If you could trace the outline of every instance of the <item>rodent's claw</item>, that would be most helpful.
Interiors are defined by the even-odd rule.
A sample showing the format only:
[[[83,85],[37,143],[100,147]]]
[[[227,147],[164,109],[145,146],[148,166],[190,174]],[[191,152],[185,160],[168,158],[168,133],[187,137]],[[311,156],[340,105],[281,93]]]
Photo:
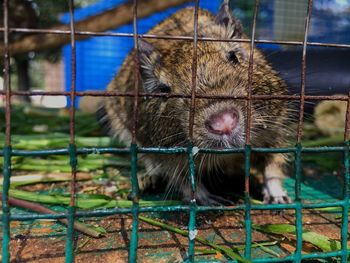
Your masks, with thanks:
[[[285,191],[284,191],[278,195],[273,195],[273,193],[271,193],[265,188],[263,191],[263,197],[264,195],[263,202],[265,204],[287,204],[292,203],[292,201],[291,199]]]
[[[282,195],[274,196],[268,193],[268,192],[265,188],[263,192],[264,198],[263,203],[266,204],[287,204],[292,203],[292,199],[289,197],[285,191],[284,192]],[[283,210],[272,210],[271,213],[273,215],[279,215],[283,214]]]

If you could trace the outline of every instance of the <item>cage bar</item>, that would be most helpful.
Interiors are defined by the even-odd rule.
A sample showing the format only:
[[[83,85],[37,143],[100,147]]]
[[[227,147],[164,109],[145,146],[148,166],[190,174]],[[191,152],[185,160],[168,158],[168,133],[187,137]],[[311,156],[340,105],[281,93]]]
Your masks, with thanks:
[[[251,157],[251,147],[250,143],[251,135],[251,126],[252,104],[252,88],[253,74],[255,38],[255,34],[256,28],[257,18],[259,7],[259,0],[255,0],[254,12],[253,16],[252,29],[252,35],[250,41],[250,53],[249,58],[248,77],[247,98],[245,101],[246,120],[245,135],[245,147],[244,156],[245,164],[244,162],[245,180],[245,190],[244,194],[245,208],[245,228],[246,232],[245,237],[245,257],[250,260],[251,256],[251,249],[252,231],[251,212],[250,189],[250,179]]]
[[[9,32],[27,33],[34,34],[57,34],[66,35],[70,34],[70,30],[43,29],[27,28],[9,28]],[[128,33],[108,32],[110,31],[104,32],[82,31],[76,30],[74,35],[80,35],[90,37],[95,36],[102,37],[106,36],[117,37],[132,37],[135,35],[132,33]],[[189,36],[151,35],[153,34],[138,34],[139,37],[147,39],[148,38],[159,39],[178,40],[193,41],[193,37]],[[260,39],[256,39],[254,43],[263,44],[273,44],[299,46],[303,46],[303,41],[290,41],[274,40]],[[228,42],[241,42],[250,43],[251,39],[230,39],[222,38],[202,37],[198,37],[198,41]],[[313,42],[307,42],[307,46],[331,47],[342,48],[350,48],[350,44],[342,43],[339,44],[335,43]],[[4,32],[4,28],[0,26],[0,31]]]
[[[191,99],[189,117],[189,134],[190,142],[187,149],[187,156],[189,168],[189,180],[191,188],[191,199],[189,207],[190,209],[189,213],[188,232],[188,262],[194,262],[195,237],[197,233],[196,226],[196,218],[197,206],[195,194],[197,189],[196,172],[195,165],[193,157],[193,137],[194,117],[196,110],[196,94],[197,80],[198,42],[198,20],[199,4],[199,0],[194,0],[194,8],[193,35],[193,40],[192,63],[191,68],[192,76]]]
[[[83,91],[79,92],[76,92],[76,96],[82,96],[105,97],[113,96],[116,97],[133,97],[135,96],[133,92],[120,92],[108,91],[104,92],[98,91]],[[293,101],[300,101],[301,95],[252,95],[251,98],[253,100],[270,100]],[[11,95],[22,96],[40,96],[44,95],[57,96],[70,96],[70,92],[34,91],[26,92],[28,91],[12,91]],[[311,100],[310,101],[328,100],[333,101],[348,101],[348,95],[304,95],[305,101]],[[191,96],[189,95],[178,93],[169,94],[167,93],[151,93],[139,92],[138,96],[141,96],[149,98],[157,98],[161,97],[170,98],[191,98]],[[249,97],[245,96],[217,95],[213,95],[197,94],[196,97],[198,99],[209,99],[232,100],[245,100]],[[1,96],[7,93],[4,91],[0,91]]]
[[[9,4],[8,0],[3,0],[3,8],[4,36],[4,45],[5,49],[4,56],[4,79],[5,101],[5,120],[6,124],[5,137],[5,144],[3,149],[4,153],[3,175],[2,198],[2,232],[3,230],[2,239],[2,262],[10,262],[9,242],[10,244],[10,207],[8,201],[9,190],[10,186],[11,168],[11,94],[10,71],[10,64],[9,41]]]
[[[133,28],[134,50],[134,82],[135,80],[134,87],[133,113],[132,132],[132,140],[130,148],[131,152],[131,176],[132,190],[131,195],[133,203],[132,208],[132,228],[129,251],[129,261],[134,263],[137,259],[138,234],[139,218],[138,220],[139,209],[139,205],[138,201],[139,197],[139,190],[137,174],[137,150],[136,137],[138,122],[138,114],[139,82],[140,75],[139,68],[139,56],[138,33],[137,21],[138,19],[137,13],[138,5],[138,0],[133,0]]]
[[[76,211],[76,217],[80,218],[89,217],[100,217],[109,215],[128,214],[132,212],[132,208],[115,208],[111,209],[98,209],[86,211]],[[64,213],[50,214],[41,214],[31,213],[33,214],[10,215],[11,220],[21,221],[37,219],[58,219],[65,218],[68,216]],[[145,207],[139,207],[139,213],[156,212],[189,212],[190,210],[189,205],[178,205],[174,206]],[[197,212],[200,213],[212,211],[240,211],[245,209],[245,205],[238,205],[234,206],[197,206]],[[261,211],[266,210],[276,210],[295,209],[297,204],[279,204],[257,205],[251,205],[251,210],[257,210]],[[335,202],[328,202],[316,204],[302,204],[302,209],[311,209],[322,208],[339,207],[340,209],[345,205],[344,201],[337,201]]]
[[[67,155],[69,152],[69,150],[64,148],[63,149],[41,150],[34,150],[32,151],[11,149],[11,156],[35,156],[58,155]],[[78,155],[102,153],[121,154],[130,154],[130,148],[97,147],[92,147],[90,148],[77,148],[76,151]],[[152,147],[148,148],[140,147],[138,149],[138,153],[172,154],[186,153],[187,148],[178,147],[172,148],[156,148]],[[320,147],[303,147],[301,150],[302,153],[316,153],[339,152],[343,152],[345,146],[324,146]],[[283,148],[253,148],[252,146],[251,151],[257,153],[295,153],[295,147]],[[244,153],[245,149],[244,148],[224,149],[219,149],[199,148],[199,153],[229,154],[230,153]],[[0,157],[5,155],[3,150],[0,151]]]
[[[132,143],[131,148],[131,179],[132,187],[131,196],[133,203],[131,210],[127,213],[132,213],[132,219],[133,217],[132,225],[132,229],[130,242],[129,253],[129,261],[131,262],[135,262],[137,258],[138,235],[138,231],[139,221],[138,216],[139,212],[138,193],[139,189],[137,175],[137,145]]]
[[[342,253],[341,257],[343,262],[347,261],[349,256],[349,252],[347,242],[349,238],[349,209],[350,201],[349,203],[350,189],[350,169],[349,156],[350,146],[349,142],[350,120],[350,90],[348,93],[347,109],[346,114],[344,134],[344,147],[343,156],[344,176],[343,195],[344,205],[342,210],[341,237],[341,247]]]
[[[309,25],[311,17],[312,8],[313,0],[308,0],[307,14],[305,19],[304,36],[302,53],[301,74],[300,102],[299,111],[299,119],[298,121],[295,157],[295,200],[296,206],[295,211],[296,217],[295,221],[296,231],[296,243],[295,258],[295,262],[301,262],[302,243],[302,234],[303,232],[302,219],[301,180],[301,150],[302,148],[301,141],[303,133],[304,113],[305,97],[305,90],[306,68],[306,62],[307,42],[309,30]]]
[[[344,204],[342,208],[341,239],[341,247],[342,255],[341,253],[342,262],[346,262],[348,259],[348,253],[349,255],[347,242],[348,240],[348,234],[349,226],[348,228],[349,220],[349,197],[350,192],[349,190],[350,186],[350,182],[349,155],[349,149],[350,151],[349,142],[347,138],[344,143],[345,145],[343,154],[344,176],[343,197]],[[345,125],[348,126],[349,124]]]
[[[65,262],[74,262],[74,233],[75,209],[76,187],[77,181],[76,183],[77,160],[76,156],[75,135],[75,118],[76,82],[76,43],[75,34],[74,11],[74,0],[68,0],[69,7],[70,23],[69,22],[70,30],[70,44],[72,52],[71,63],[71,80],[70,97],[70,101],[71,101],[69,110],[70,124],[70,143],[68,146],[68,150],[71,169],[70,196],[70,202],[67,211],[68,226],[67,227],[67,237],[65,251]]]

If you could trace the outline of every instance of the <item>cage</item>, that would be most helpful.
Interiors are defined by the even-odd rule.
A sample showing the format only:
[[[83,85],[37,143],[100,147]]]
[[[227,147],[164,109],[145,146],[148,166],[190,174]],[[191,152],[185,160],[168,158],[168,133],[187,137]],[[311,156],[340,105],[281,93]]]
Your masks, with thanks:
[[[333,48],[325,57],[332,56],[333,64],[341,60],[345,66],[350,46],[347,33],[341,39],[337,33],[324,36],[314,29],[324,22],[311,19],[320,10],[321,18],[327,10],[334,8],[329,1],[296,1],[292,3],[283,1],[243,1],[242,8],[236,8],[236,16],[242,16],[243,10],[250,10],[251,20],[251,35],[249,39],[239,39],[250,44],[252,48],[249,57],[250,73],[254,70],[253,66],[255,44],[268,51],[268,56],[290,54],[283,60],[293,61],[297,56],[301,67],[295,86],[295,95],[261,96],[252,93],[250,82],[246,97],[240,98],[245,101],[249,113],[253,104],[259,100],[270,100],[293,101],[297,103],[297,123],[292,145],[286,147],[260,148],[252,147],[248,135],[245,139],[245,146],[240,148],[216,149],[198,148],[190,143],[184,147],[143,147],[137,144],[134,135],[132,145],[121,146],[119,142],[105,142],[103,138],[95,138],[91,144],[78,135],[95,119],[77,112],[76,103],[70,104],[64,118],[59,119],[56,112],[45,110],[46,129],[53,134],[41,134],[41,137],[58,139],[60,144],[44,144],[30,148],[22,148],[23,134],[12,134],[16,131],[27,132],[13,124],[30,122],[39,112],[14,116],[11,100],[12,96],[44,95],[64,96],[75,103],[79,97],[117,96],[130,95],[137,107],[138,92],[131,94],[113,94],[101,90],[110,79],[133,42],[137,48],[137,38],[158,38],[145,35],[149,24],[143,30],[138,16],[141,12],[137,7],[160,1],[134,1],[130,2],[110,1],[81,10],[75,16],[74,1],[69,0],[69,16],[61,20],[68,23],[69,28],[50,29],[16,28],[9,27],[9,0],[3,0],[4,18],[4,90],[0,93],[4,99],[4,146],[1,152],[3,169],[2,196],[2,262],[28,261],[44,262],[67,261],[110,262],[114,261],[145,262],[157,260],[167,262],[215,262],[219,261],[242,262],[300,262],[309,260],[349,262],[348,226],[350,174],[349,167],[349,154],[350,98],[347,66],[332,85],[334,92],[343,94],[329,95],[325,89],[320,89],[318,94],[309,93],[309,85],[315,85],[306,73],[311,52],[316,58],[319,54],[308,47]],[[196,190],[194,156],[199,153],[222,154],[241,154],[244,158],[243,192],[240,203],[230,206],[198,206],[195,200],[189,204],[164,201],[161,205],[151,200],[140,200],[138,182],[138,159],[140,154],[182,154],[186,156],[193,194]],[[15,91],[11,89],[10,76],[10,55],[13,50],[8,36],[13,32],[33,33],[46,36],[50,35],[67,36],[70,44],[64,48],[66,80],[67,91]],[[251,198],[251,155],[255,153],[267,154],[288,153],[292,156],[291,176],[284,182],[293,201],[289,204],[261,204]],[[330,139],[317,141],[313,133],[309,141],[303,141],[303,133],[309,127],[304,124],[307,101],[332,101],[345,106],[343,123],[336,145]],[[100,193],[87,196],[83,190],[92,189],[103,182],[103,178],[86,185],[79,180],[84,177],[91,181],[92,176],[81,167],[85,164],[109,167],[116,162],[119,168],[131,163],[125,168],[130,177],[123,181],[131,181],[131,201],[108,198]],[[79,24],[75,20],[110,8],[118,4],[127,8],[133,22],[124,33],[122,27],[111,32],[84,31],[75,27]],[[58,181],[65,181],[66,194],[55,191],[48,195],[34,192],[52,190],[38,186],[30,191],[28,186],[17,182],[16,172],[25,166],[27,172],[39,165],[39,160],[31,157],[53,158],[44,163],[47,181],[54,180],[50,177],[61,163],[70,164],[60,171]],[[99,51],[94,45],[105,40],[108,47],[111,39],[129,44],[120,47],[121,60],[114,59],[108,68],[100,67],[101,72],[94,76],[94,81],[88,82],[91,73],[84,66],[86,52]],[[274,16],[274,30],[258,29],[258,14],[268,22]],[[289,20],[281,21],[293,8],[297,8],[296,16],[297,26],[290,25]],[[192,40],[196,51],[198,41],[228,41],[224,39],[207,39],[198,36],[195,29]],[[309,159],[318,168],[325,167],[326,172],[317,179],[321,170],[303,169]],[[202,3],[215,6],[219,2],[195,0],[193,4],[195,15]],[[195,77],[192,83],[191,106],[195,108],[194,102],[201,98],[195,93],[196,83]],[[343,16],[349,5],[341,0],[339,12]],[[60,120],[58,126],[69,125],[51,130],[51,119]],[[350,26],[341,18],[342,32],[348,32]],[[95,37],[84,42],[76,40],[82,35]],[[196,56],[194,51],[192,70],[196,70]],[[106,236],[96,240],[85,235]],[[107,232],[90,225],[104,226]],[[291,74],[287,66],[281,74]],[[130,159],[112,159],[127,155]],[[266,212],[284,211],[284,213],[271,214]],[[86,65],[99,63],[93,60]],[[108,185],[105,190],[117,187]],[[286,30],[293,33],[284,36]],[[193,118],[189,125],[193,129]],[[280,61],[272,60],[277,66]],[[315,59],[315,66],[321,61]],[[41,126],[34,123],[39,131]],[[231,1],[239,6],[239,1]],[[290,46],[300,48],[295,51]],[[250,134],[248,124],[246,134]],[[330,167],[338,167],[335,172]],[[225,98],[220,99],[238,99],[233,97]],[[46,206],[37,204],[42,201]],[[164,18],[170,13],[164,12]],[[338,49],[345,53],[337,53]]]

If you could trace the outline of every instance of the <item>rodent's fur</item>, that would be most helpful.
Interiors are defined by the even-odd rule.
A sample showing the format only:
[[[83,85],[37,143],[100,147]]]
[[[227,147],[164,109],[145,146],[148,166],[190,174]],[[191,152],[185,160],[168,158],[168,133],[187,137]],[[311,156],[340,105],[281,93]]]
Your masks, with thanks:
[[[184,40],[155,39],[139,40],[139,50],[141,81],[139,87],[139,92],[165,92],[191,94],[192,82],[191,68],[192,64],[193,42]],[[197,80],[196,94],[217,95],[235,95],[239,96],[247,94],[250,44],[241,42],[198,41]],[[153,146],[171,147],[188,145],[190,99],[178,98],[139,98],[138,124],[136,138],[138,144],[146,147]],[[197,99],[193,131],[193,144],[199,147],[218,148],[243,147],[245,142],[245,128],[246,116],[244,100],[219,100]],[[286,102],[274,100],[252,101],[251,145],[255,147],[278,147],[283,145],[285,134],[284,126],[287,119],[288,111]],[[144,156],[147,173],[146,178],[154,179],[159,177],[166,178],[170,189],[180,191],[184,199],[189,200],[191,191],[188,176],[187,160],[185,155],[148,155]],[[198,185],[195,197],[200,204],[217,204],[221,199],[209,193],[201,182],[201,176],[209,176],[213,173],[222,173],[232,175],[242,175],[243,167],[243,156],[235,154],[225,155],[207,155],[199,154],[195,157]],[[280,154],[270,154],[258,155],[254,154],[252,162],[257,170],[264,174],[264,201],[268,203],[280,203],[291,202],[280,183],[284,175],[283,168],[286,159]],[[226,38],[244,38],[241,23],[232,16],[227,3],[223,3],[217,16],[213,16],[210,12],[200,9],[198,16],[198,37]],[[133,103],[133,97],[107,97],[103,103],[112,136],[117,136],[127,143],[131,142]],[[252,94],[277,95],[287,94],[287,88],[284,82],[272,68],[258,49],[254,49],[254,58],[252,84]],[[154,35],[193,36],[194,8],[185,8],[175,13],[147,33]],[[211,115],[233,108],[238,114],[238,124],[230,136],[217,136],[209,133],[204,124]],[[108,86],[108,91],[132,92],[134,89],[135,51],[132,51],[125,60],[118,74]],[[141,180],[141,187],[150,183]]]

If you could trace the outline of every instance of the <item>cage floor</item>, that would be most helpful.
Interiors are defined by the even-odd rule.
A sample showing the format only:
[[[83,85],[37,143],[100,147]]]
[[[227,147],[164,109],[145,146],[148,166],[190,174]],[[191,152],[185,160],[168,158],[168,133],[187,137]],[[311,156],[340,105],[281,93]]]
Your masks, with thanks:
[[[64,262],[65,250],[66,228],[62,225],[52,220],[35,220],[23,222],[11,222],[11,239],[10,244],[11,262]],[[88,237],[82,234],[76,233],[75,250],[76,262],[127,262],[132,220],[128,214],[101,218],[94,218],[84,222],[101,226],[107,230],[107,236],[97,239]],[[139,262],[182,262],[186,259],[187,243],[187,238],[145,223],[140,221],[138,257]],[[230,247],[244,245],[245,230],[243,225],[245,215],[241,212],[212,212],[205,214],[198,214],[197,220],[198,236],[203,237],[212,242]],[[340,177],[329,175],[318,176],[314,178],[312,174],[303,181],[302,188],[302,196],[306,202],[334,201],[340,199],[342,185]],[[340,240],[341,222],[340,214],[323,212],[316,210],[303,210],[303,231],[310,230],[324,235],[332,239]],[[252,235],[253,242],[278,240],[276,245],[267,247],[270,251],[263,248],[252,248],[252,257],[283,257],[293,253],[295,241],[293,237],[279,238],[270,234],[266,234],[253,230]],[[273,214],[268,211],[252,211],[252,224],[282,223],[295,224],[295,215],[293,210],[286,211],[280,214]],[[175,213],[169,214],[149,213],[144,215],[182,229],[187,229],[188,215]],[[213,260],[220,261],[226,261],[222,254],[201,254],[200,249],[210,249],[197,242],[195,259],[199,261]],[[291,197],[293,197],[294,180],[289,178],[284,182]],[[304,243],[303,253],[318,251],[308,243]],[[12,212],[25,212],[14,207]]]

